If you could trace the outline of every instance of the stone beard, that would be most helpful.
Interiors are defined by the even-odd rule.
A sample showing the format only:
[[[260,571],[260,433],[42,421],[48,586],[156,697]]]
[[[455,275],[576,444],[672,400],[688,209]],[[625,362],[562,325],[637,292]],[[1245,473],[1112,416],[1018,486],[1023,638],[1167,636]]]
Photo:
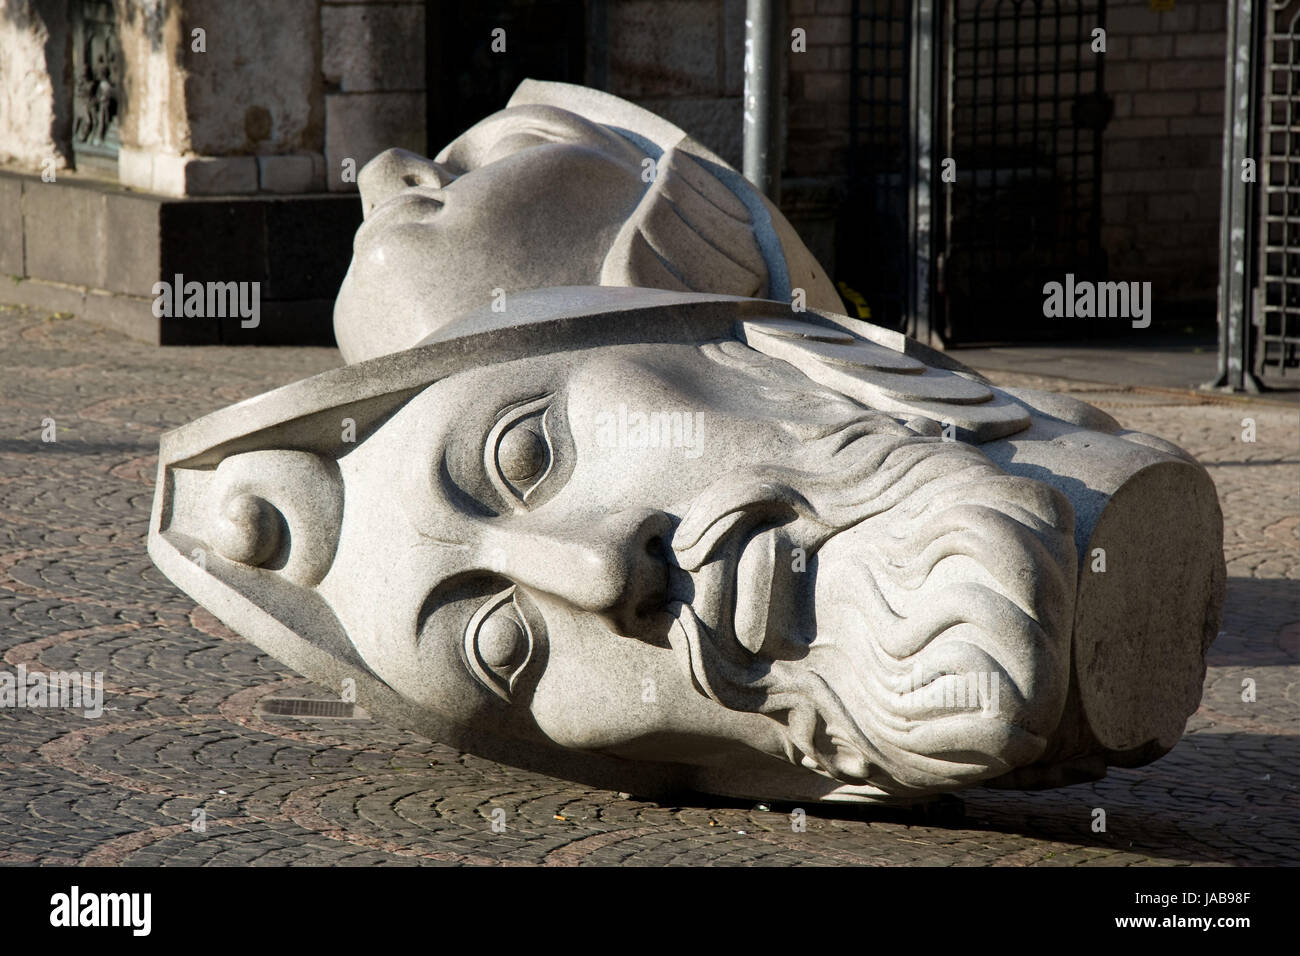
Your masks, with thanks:
[[[1072,511],[1061,493],[1032,480],[1007,475],[973,447],[915,435],[884,415],[867,412],[804,444],[798,469],[771,464],[724,476],[690,505],[670,541],[678,567],[709,583],[692,591],[722,598],[710,608],[678,601],[669,640],[697,690],[727,708],[766,714],[784,726],[785,756],[797,764],[846,783],[869,783],[889,793],[956,787],[996,776],[1040,756],[1061,715],[1068,683],[1070,626],[1075,572]],[[772,414],[792,414],[787,394]],[[790,422],[793,431],[806,431],[810,423]]]

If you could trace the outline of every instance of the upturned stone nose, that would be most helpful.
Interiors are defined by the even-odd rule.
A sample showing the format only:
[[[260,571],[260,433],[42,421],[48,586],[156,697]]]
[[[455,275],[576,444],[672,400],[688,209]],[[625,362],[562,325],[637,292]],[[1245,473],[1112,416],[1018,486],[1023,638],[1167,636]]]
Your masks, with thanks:
[[[455,174],[445,167],[429,159],[399,148],[390,148],[377,155],[364,166],[358,175],[358,187],[362,200],[363,212],[367,215],[378,205],[404,189],[419,187],[443,188],[455,179]]]

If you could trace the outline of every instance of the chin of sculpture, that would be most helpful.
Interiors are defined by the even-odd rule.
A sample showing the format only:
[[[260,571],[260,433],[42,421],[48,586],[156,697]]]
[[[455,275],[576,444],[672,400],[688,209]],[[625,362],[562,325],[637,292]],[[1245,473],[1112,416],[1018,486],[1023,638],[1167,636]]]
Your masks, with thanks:
[[[1155,759],[1173,747],[1200,699],[1207,647],[1217,632],[1224,591],[1221,512],[1207,472],[1181,450],[1062,395],[998,388],[943,354],[825,307],[834,291],[783,219],[726,167],[661,120],[604,94],[551,84],[524,84],[510,108],[459,138],[436,161],[385,153],[361,177],[367,217],[335,317],[347,365],[222,410],[163,436],[149,553],[168,577],[241,635],[327,688],[353,680],[358,700],[373,714],[468,752],[565,778],[649,796],[691,790],[768,800],[901,801],[977,785],[1028,788],[1074,783]],[[529,266],[470,255],[549,209],[560,184],[534,211],[517,187],[533,164],[602,184],[592,217],[570,216],[553,227],[572,283],[529,288]],[[510,218],[491,204],[504,192],[516,205]],[[478,240],[465,222],[485,207]],[[791,310],[800,287],[812,307]]]

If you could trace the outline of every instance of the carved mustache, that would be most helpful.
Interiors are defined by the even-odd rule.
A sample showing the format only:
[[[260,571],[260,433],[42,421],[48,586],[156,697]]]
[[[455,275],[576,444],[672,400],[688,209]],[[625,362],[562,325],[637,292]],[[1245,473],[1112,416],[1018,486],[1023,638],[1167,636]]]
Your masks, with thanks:
[[[875,520],[874,528],[838,557],[854,584],[846,608],[856,608],[863,629],[823,634],[795,632],[807,619],[789,615],[789,631],[765,643],[761,655],[723,620],[710,621],[700,608],[718,599],[669,604],[674,623],[667,639],[697,692],[730,709],[766,714],[781,723],[788,760],[833,778],[873,784],[899,794],[913,787],[958,786],[1004,772],[1040,754],[1059,716],[1068,670],[1069,617],[1044,617],[1044,608],[1072,606],[1073,567],[1060,566],[1048,544],[1066,542],[1073,530],[1068,505],[1049,487],[1001,473],[980,451],[961,444],[879,433],[872,422],[859,422],[816,441],[819,469],[767,468],[759,474],[720,480],[694,501],[672,538],[672,551],[684,567],[717,583],[722,563],[723,608],[735,596],[737,617],[742,613],[736,556],[755,527],[777,522],[785,540],[814,550],[859,524]],[[989,713],[954,713],[932,703],[929,681],[946,688],[980,673],[997,683],[1002,697]],[[973,561],[984,572],[934,575],[938,564],[955,556]],[[1028,561],[1043,570],[1037,590],[1025,591],[1021,571]],[[946,753],[958,736],[976,743],[961,760]],[[926,686],[908,686],[922,669]],[[800,587],[812,589],[816,573],[809,573]],[[987,573],[1006,594],[983,582]],[[818,618],[827,611],[818,593]],[[867,629],[866,621],[887,622]]]
[[[874,415],[857,418],[808,443],[808,451],[815,465],[798,469],[772,465],[756,474],[724,476],[692,502],[672,537],[671,547],[681,567],[695,571],[715,556],[722,544],[736,534],[743,534],[763,520],[802,518],[807,530],[819,529],[825,534],[794,542],[795,546],[815,548],[826,535],[843,526],[847,502],[838,501],[844,488],[856,482],[862,487],[858,500],[878,499],[877,511],[893,506],[909,485],[908,471],[925,463],[937,449],[935,439],[921,438],[887,420],[891,428],[882,432],[882,418]],[[908,461],[890,460],[896,452],[908,446],[920,446],[930,450],[912,455]],[[983,462],[983,455],[963,445],[949,444],[945,450],[949,454],[972,454]],[[888,486],[898,486],[898,495],[887,495]],[[859,520],[871,515],[852,512]]]

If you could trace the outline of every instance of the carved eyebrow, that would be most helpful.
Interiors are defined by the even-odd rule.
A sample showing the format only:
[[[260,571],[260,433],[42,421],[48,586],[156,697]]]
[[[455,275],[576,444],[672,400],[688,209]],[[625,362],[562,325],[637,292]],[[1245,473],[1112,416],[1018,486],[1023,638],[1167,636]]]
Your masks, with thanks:
[[[451,550],[462,551],[468,550],[469,546],[466,542],[458,542],[444,539],[416,528],[418,534],[422,540]]]
[[[445,576],[433,586],[422,602],[417,617],[415,632],[417,643],[421,643],[428,621],[456,600],[473,600],[473,607],[463,620],[454,621],[453,632],[462,632],[484,601],[513,584],[499,575],[471,570]]]
[[[491,507],[474,494],[471,490],[458,483],[451,472],[448,461],[449,446],[444,446],[438,460],[438,485],[449,504],[462,514],[473,517],[496,517],[500,512]],[[417,529],[423,538],[425,534],[422,530]],[[435,536],[433,540],[439,541]]]
[[[524,406],[529,405],[542,399],[554,397],[555,392],[541,392],[516,401],[510,402],[498,410],[493,419],[493,427],[514,411]],[[490,434],[491,428],[488,429]]]

